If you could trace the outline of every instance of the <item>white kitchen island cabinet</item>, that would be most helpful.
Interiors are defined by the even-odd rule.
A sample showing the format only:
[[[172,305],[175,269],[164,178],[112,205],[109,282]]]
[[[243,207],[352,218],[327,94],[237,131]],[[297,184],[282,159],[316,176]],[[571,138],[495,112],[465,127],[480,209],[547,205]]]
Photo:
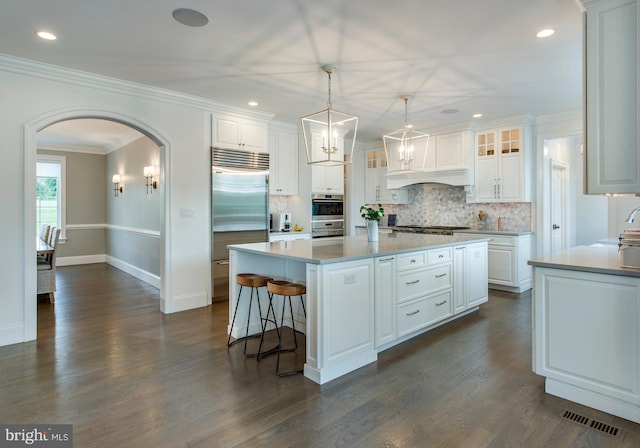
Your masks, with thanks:
[[[337,240],[306,240],[230,245],[230,323],[238,292],[235,278],[238,273],[249,272],[306,284],[306,321],[301,307],[293,308],[296,328],[303,328],[306,335],[306,360],[304,371],[306,377],[320,385],[377,360],[379,352],[456,318],[477,310],[479,304],[487,300],[486,239],[472,240],[467,237],[392,233],[380,235],[380,242],[368,243],[366,236],[352,236]],[[228,331],[235,337],[245,334],[249,291],[245,289],[234,327],[229,326]],[[468,247],[474,258],[473,262],[465,262],[460,273],[453,269],[453,247]],[[462,284],[465,291],[472,290],[476,299],[454,309],[453,298],[458,284]],[[248,334],[261,332],[261,322],[256,313],[252,313]],[[283,305],[276,303],[275,310],[281,310]],[[267,298],[262,296],[264,311]]]
[[[533,372],[545,377],[545,392],[636,422],[640,424],[640,270],[619,268],[619,255],[615,248],[599,247],[576,247],[565,251],[529,261],[534,267],[533,321]]]

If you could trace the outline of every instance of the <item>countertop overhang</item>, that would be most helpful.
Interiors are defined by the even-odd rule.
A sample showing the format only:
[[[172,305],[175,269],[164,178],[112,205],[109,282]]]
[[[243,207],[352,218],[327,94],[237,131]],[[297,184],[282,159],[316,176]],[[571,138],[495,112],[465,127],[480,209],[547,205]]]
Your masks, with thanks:
[[[620,256],[616,247],[596,246],[578,246],[549,255],[529,260],[527,264],[537,267],[545,267],[596,273],[636,277],[640,277],[640,269],[627,268],[620,266]]]
[[[404,253],[433,248],[466,244],[472,241],[488,241],[488,238],[479,238],[471,239],[467,236],[452,236],[396,233],[380,233],[378,242],[368,242],[366,235],[347,236],[341,239],[325,240],[321,239],[282,241],[228,245],[228,249],[297,260],[308,263],[321,264],[340,262],[380,256]]]

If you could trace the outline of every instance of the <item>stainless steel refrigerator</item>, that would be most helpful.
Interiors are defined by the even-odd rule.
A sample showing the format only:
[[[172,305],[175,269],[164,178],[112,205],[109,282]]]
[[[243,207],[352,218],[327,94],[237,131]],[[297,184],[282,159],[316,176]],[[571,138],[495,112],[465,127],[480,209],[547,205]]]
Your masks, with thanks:
[[[212,288],[214,301],[228,300],[229,286],[229,258],[227,245],[256,242],[267,242],[269,237],[269,199],[268,186],[269,154],[217,148],[212,148],[212,194],[211,198],[212,220]]]

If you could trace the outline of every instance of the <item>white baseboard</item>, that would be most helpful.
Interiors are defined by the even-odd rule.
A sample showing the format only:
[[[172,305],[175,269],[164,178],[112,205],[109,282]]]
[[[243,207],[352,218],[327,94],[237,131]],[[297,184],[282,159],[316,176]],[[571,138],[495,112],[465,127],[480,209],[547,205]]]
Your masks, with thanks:
[[[98,254],[96,255],[79,256],[57,257],[56,260],[56,266],[66,266],[88,264],[98,263],[102,263],[106,262],[106,254]]]
[[[105,255],[107,263],[153,286],[160,289],[160,277],[148,272],[128,263],[108,255]]]
[[[97,255],[78,256],[58,257],[56,260],[56,266],[66,266],[87,264],[100,263],[107,263],[159,289],[160,289],[160,277],[148,272],[128,263],[105,254],[95,254]]]
[[[0,346],[4,346],[19,343],[26,342],[25,337],[24,325],[20,322],[21,323],[15,323],[3,325],[0,326]]]

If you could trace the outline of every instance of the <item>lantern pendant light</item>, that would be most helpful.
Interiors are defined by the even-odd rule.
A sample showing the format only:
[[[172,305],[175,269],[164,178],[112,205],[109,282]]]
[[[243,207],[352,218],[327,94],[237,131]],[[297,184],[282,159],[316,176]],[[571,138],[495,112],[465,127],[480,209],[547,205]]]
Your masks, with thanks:
[[[399,97],[404,100],[405,106],[404,128],[398,130],[390,133],[383,136],[384,147],[387,160],[388,172],[408,171],[423,170],[426,159],[427,150],[429,139],[429,134],[414,130],[412,125],[408,124],[408,95],[403,95]]]
[[[328,74],[328,94],[327,109],[302,117],[301,122],[307,159],[307,163],[328,166],[344,165],[352,162],[351,161],[356,139],[358,120],[357,116],[333,110],[331,99],[331,75],[337,71],[336,67],[331,65],[322,65],[322,70]]]

